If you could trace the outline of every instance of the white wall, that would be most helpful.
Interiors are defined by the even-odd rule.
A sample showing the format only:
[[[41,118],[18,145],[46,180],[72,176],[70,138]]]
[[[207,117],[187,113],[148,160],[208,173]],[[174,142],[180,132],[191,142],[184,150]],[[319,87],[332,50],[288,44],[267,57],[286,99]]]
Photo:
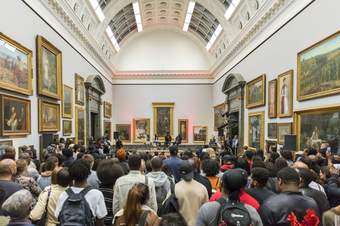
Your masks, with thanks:
[[[241,73],[247,82],[264,73],[267,75],[267,82],[276,78],[280,74],[293,68],[294,72],[294,111],[305,108],[314,108],[327,105],[340,104],[340,95],[301,102],[296,101],[296,85],[297,53],[302,50],[313,44],[334,33],[340,29],[340,16],[339,11],[340,5],[340,1],[336,0],[330,0],[326,1],[316,1],[307,8],[295,18],[240,63],[227,73]],[[225,96],[221,92],[226,75],[213,85],[213,104],[215,105],[225,100]],[[265,111],[265,122],[292,122],[293,118],[281,119],[269,119],[267,116],[267,106],[254,109],[248,111],[251,112]],[[247,130],[248,120],[248,112],[246,109],[245,114],[245,132]],[[244,138],[246,143],[248,143],[247,131]],[[267,137],[267,126],[265,126],[265,137]],[[266,102],[268,103],[268,98]]]
[[[174,135],[177,136],[178,132],[178,119],[189,119],[189,143],[192,143],[193,135],[192,126],[197,125],[208,126],[208,138],[210,138],[213,132],[213,119],[212,98],[211,85],[199,85],[195,84],[189,85],[151,85],[113,85],[113,104],[117,107],[113,109],[114,115],[114,120],[115,124],[132,124],[132,120],[135,118],[151,118],[151,138],[154,134],[153,125],[153,113],[152,102],[175,102],[174,113]]]
[[[36,86],[37,81],[36,70],[36,35],[42,35],[60,50],[62,51],[62,67],[63,83],[74,88],[74,74],[78,73],[86,79],[87,75],[99,74],[97,70],[93,67],[84,59],[69,45],[28,7],[21,1],[6,0],[2,2],[2,6],[0,9],[0,31],[33,51],[33,96],[28,97],[31,101],[31,135],[13,139],[15,148],[22,145],[34,145],[38,150],[39,146],[38,121],[37,89]],[[104,100],[111,101],[112,93],[112,86],[107,80],[103,79],[105,84],[106,93],[103,97]],[[73,118],[73,120],[73,138],[75,127]],[[13,138],[1,138],[0,140],[7,140]],[[59,135],[62,136],[62,127]],[[5,91],[1,90],[0,93],[6,93]],[[14,92],[13,95],[17,95]]]

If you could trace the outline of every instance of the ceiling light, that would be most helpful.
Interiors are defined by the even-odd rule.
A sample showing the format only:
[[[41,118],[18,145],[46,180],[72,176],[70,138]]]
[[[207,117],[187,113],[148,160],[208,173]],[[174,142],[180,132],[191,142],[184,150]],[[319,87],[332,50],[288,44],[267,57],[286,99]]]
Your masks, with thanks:
[[[106,28],[106,33],[111,41],[117,52],[119,52],[120,48],[118,43],[115,37],[114,36],[114,35],[111,28],[109,27]]]
[[[143,30],[143,29],[141,17],[140,11],[139,4],[138,0],[135,0],[133,3],[133,9],[134,13],[137,26],[137,28],[138,32],[144,31]]]
[[[222,31],[222,25],[221,27],[220,23],[214,32],[211,38],[206,46],[206,49],[209,51],[212,46],[215,42],[218,37]]]
[[[231,0],[231,3],[227,9],[224,15],[227,20],[229,20],[234,12],[236,8],[240,2],[240,0]]]
[[[91,5],[95,12],[97,16],[101,23],[102,22],[103,22],[105,18],[105,16],[99,4],[98,5],[98,0],[89,0]]]
[[[193,11],[195,6],[195,2],[194,0],[190,0],[190,1],[188,5],[188,9],[186,14],[185,23],[184,21],[183,31],[188,31],[189,26],[191,19]]]

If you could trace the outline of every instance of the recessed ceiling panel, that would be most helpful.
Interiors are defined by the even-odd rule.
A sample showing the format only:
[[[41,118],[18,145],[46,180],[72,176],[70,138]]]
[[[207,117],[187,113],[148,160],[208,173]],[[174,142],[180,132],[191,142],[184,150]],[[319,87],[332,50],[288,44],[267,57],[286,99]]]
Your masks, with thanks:
[[[112,1],[110,0],[98,0],[98,2],[102,10]]]

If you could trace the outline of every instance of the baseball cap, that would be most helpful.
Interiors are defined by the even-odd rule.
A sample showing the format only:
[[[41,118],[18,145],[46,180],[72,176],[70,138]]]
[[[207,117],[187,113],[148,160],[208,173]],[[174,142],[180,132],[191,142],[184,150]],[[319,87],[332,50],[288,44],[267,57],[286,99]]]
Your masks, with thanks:
[[[183,180],[188,181],[192,180],[194,176],[194,170],[192,165],[189,161],[185,160],[186,161],[182,161],[179,166],[179,174]]]
[[[231,192],[236,191],[240,189],[246,185],[247,181],[247,172],[241,169],[231,169],[223,173],[222,179],[223,187],[223,188]]]

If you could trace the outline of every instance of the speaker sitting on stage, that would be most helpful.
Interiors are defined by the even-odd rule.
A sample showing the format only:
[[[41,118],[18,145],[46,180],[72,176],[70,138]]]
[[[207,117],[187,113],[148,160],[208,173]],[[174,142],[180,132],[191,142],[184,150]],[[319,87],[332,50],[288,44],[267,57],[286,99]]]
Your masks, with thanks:
[[[171,137],[169,132],[167,132],[167,135],[165,137],[165,146],[168,147],[169,147],[171,143],[172,137]]]
[[[181,144],[182,140],[182,137],[180,133],[175,139],[174,145],[178,145],[177,146]]]

